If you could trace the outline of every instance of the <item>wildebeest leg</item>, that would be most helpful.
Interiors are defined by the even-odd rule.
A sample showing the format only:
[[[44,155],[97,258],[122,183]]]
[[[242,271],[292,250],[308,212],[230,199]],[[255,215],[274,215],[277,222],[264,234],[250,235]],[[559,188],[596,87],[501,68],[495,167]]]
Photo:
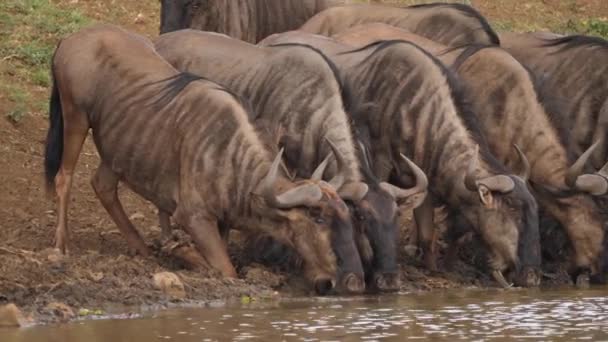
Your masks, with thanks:
[[[68,248],[69,232],[67,219],[70,194],[74,170],[83,144],[88,132],[89,124],[85,114],[75,110],[74,106],[69,99],[67,93],[62,98],[63,115],[64,119],[63,140],[63,151],[61,159],[61,165],[55,179],[56,192],[58,196],[58,223],[55,236],[55,247],[61,254],[68,254]]]
[[[222,224],[218,224],[221,237],[225,244],[228,245],[229,236],[230,228],[228,225]]]
[[[185,227],[187,231],[191,236],[199,251],[211,266],[221,272],[224,277],[229,277],[236,278],[237,274],[232,264],[228,255],[226,245],[220,234],[219,228],[217,223],[211,220],[196,217],[189,219]]]
[[[172,233],[172,229],[170,221],[170,214],[167,212],[159,208],[158,210],[158,214],[159,224],[161,228],[161,239],[163,242],[171,239]]]
[[[125,238],[130,249],[134,250],[143,256],[149,256],[149,251],[140,235],[127,216],[118,197],[117,192],[119,177],[102,161],[91,182],[97,196]]]
[[[414,214],[418,232],[418,241],[419,247],[423,250],[425,266],[432,271],[437,271],[436,260],[437,257],[436,252],[436,242],[437,236],[434,224],[434,214],[431,196],[427,196],[422,205],[415,209],[414,210]]]

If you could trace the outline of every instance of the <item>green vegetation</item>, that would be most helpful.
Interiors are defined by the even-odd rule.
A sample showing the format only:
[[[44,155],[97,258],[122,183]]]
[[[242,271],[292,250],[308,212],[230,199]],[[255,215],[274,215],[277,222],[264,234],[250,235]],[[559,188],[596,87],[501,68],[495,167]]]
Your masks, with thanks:
[[[49,63],[58,40],[67,34],[75,31],[91,21],[76,10],[59,7],[48,0],[1,0],[0,5],[0,59],[3,63],[0,68],[0,82],[5,85],[1,94],[9,101],[9,108],[3,108],[7,116],[13,121],[18,121],[25,113],[37,111],[46,107],[46,99],[41,103],[32,100],[31,92],[46,92],[50,84]]]
[[[0,117],[6,117],[15,122],[19,121],[23,116],[32,113],[46,113],[50,82],[49,63],[56,45],[60,38],[92,22],[94,18],[133,29],[134,19],[141,13],[145,19],[143,23],[137,24],[137,31],[153,36],[157,34],[159,6],[158,0],[126,1],[99,0],[95,1],[49,0],[0,0]],[[549,2],[542,0],[450,0],[384,0],[384,2],[396,5],[408,5],[438,1],[465,3],[474,6],[487,17],[493,27],[499,31],[517,31],[521,32],[544,30],[560,33],[570,34],[575,33],[599,36],[608,39],[608,13],[601,7],[591,7],[595,2],[584,2],[572,0]],[[369,0],[355,0],[360,3]]]
[[[603,37],[603,38],[608,39],[608,19],[592,18],[588,20],[574,21],[568,21],[568,22],[564,31],[566,33],[578,33]]]

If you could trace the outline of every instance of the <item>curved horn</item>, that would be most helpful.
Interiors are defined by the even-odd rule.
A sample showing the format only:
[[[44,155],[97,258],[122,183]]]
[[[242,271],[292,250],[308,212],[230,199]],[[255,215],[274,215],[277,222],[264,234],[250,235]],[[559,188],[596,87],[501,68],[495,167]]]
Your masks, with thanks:
[[[371,164],[368,153],[367,154],[367,149],[363,143],[359,140],[357,140],[359,147],[360,148],[364,164],[364,166],[367,170],[371,171]]]
[[[325,138],[333,152],[337,162],[337,174],[328,182],[336,189],[340,189],[344,183],[345,179],[343,171],[347,164],[342,154],[334,143],[328,137]]]
[[[509,177],[505,175],[500,175],[492,176],[478,180],[475,174],[477,166],[479,153],[479,145],[476,145],[472,160],[470,161],[464,181],[466,188],[471,191],[477,191],[480,183],[490,190],[495,192],[506,193],[510,192],[514,189],[515,185],[514,181]]]
[[[404,155],[400,154],[408,166],[410,170],[414,175],[416,182],[415,186],[409,189],[404,189],[385,182],[380,183],[381,188],[386,191],[390,194],[396,199],[404,199],[411,196],[415,194],[421,193],[426,191],[428,186],[428,179],[426,175],[423,170],[419,168],[416,164]]]
[[[504,193],[508,193],[514,190],[515,184],[513,180],[509,176],[503,175],[496,175],[479,180],[478,183],[483,185],[492,191],[497,192]]]
[[[582,191],[586,192],[594,196],[600,196],[608,193],[608,180],[600,174],[584,174],[578,177],[575,182],[575,188]]]
[[[523,165],[523,169],[521,174],[519,174],[519,176],[524,182],[524,183],[528,181],[530,175],[531,167],[529,162],[527,158],[517,144],[514,144],[514,147],[519,155],[521,161]]]
[[[324,173],[331,157],[331,153],[326,156],[326,157],[318,166],[311,176],[311,180],[320,181],[321,181]]]
[[[601,176],[607,178],[608,178],[608,161],[597,173]]]
[[[475,176],[477,166],[477,162],[479,154],[479,146],[475,145],[474,153],[469,163],[464,182],[466,188],[471,191],[477,191],[478,188],[476,174]]]
[[[598,140],[583,153],[570,168],[566,171],[565,181],[566,185],[571,188],[576,188],[576,181],[579,176],[583,174],[583,170],[585,165],[599,144],[601,140]]]
[[[275,184],[278,178],[278,174],[279,166],[284,149],[282,147],[281,149],[275,158],[267,174],[262,182],[262,193],[264,198],[268,205],[278,208],[289,208],[304,205],[313,205],[319,201],[322,197],[321,189],[315,184],[305,184],[289,190],[277,196],[275,192]]]
[[[359,201],[363,199],[367,193],[369,189],[368,185],[362,182],[351,182],[343,185],[338,191],[338,195],[344,200],[349,200],[355,202]]]
[[[268,172],[263,181],[262,186],[262,194],[266,202],[270,205],[274,206],[278,206],[278,205],[275,193],[275,189],[274,185],[277,179],[278,175],[278,170],[282,155],[284,151],[284,148],[281,148],[270,167]]]

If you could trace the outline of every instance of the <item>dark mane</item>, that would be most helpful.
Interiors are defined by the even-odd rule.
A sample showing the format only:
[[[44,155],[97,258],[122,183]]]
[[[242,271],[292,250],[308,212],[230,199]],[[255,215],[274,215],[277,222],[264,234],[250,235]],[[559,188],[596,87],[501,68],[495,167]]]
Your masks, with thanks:
[[[579,47],[596,47],[606,49],[608,49],[608,41],[602,38],[593,36],[577,35],[571,35],[566,37],[551,39],[544,39],[545,43],[542,45],[546,47],[550,47],[563,46],[558,52],[563,52],[563,51]]]
[[[492,48],[497,46],[483,44],[471,44],[469,45],[451,48],[442,53],[446,54],[458,50],[462,49],[462,50],[453,63],[451,67],[453,70],[457,70],[461,67],[463,63],[478,52],[487,48]]]
[[[250,118],[252,117],[252,107],[250,101],[230,90],[224,86],[207,78],[187,72],[180,72],[180,73],[162,80],[151,83],[147,85],[165,83],[159,92],[159,97],[155,99],[152,105],[157,107],[158,111],[159,110],[165,107],[176,97],[190,84],[195,81],[205,81],[215,85],[214,90],[222,91],[227,93],[235,99],[244,109]]]
[[[496,45],[500,45],[500,40],[498,34],[494,31],[489,23],[485,17],[480,14],[477,10],[470,6],[464,4],[458,3],[430,3],[426,4],[420,4],[408,6],[407,8],[422,8],[445,7],[449,7],[461,12],[465,15],[474,18],[478,20],[483,30],[489,37],[491,42]]]
[[[540,77],[532,72],[528,67],[518,62],[526,71],[529,79],[533,86],[537,100],[540,103],[553,127],[556,129],[561,144],[566,148],[569,160],[573,159],[573,152],[569,146],[569,134],[568,123],[563,119],[567,117],[563,112],[564,106],[560,105],[559,101],[544,85],[545,79]],[[480,51],[487,48],[496,48],[496,46],[478,44],[474,44],[466,47],[456,59],[452,66],[455,71],[468,59]]]
[[[412,42],[404,40],[387,40],[383,41],[376,41],[358,49],[346,52],[344,54],[357,52],[376,47],[376,49],[360,63],[365,63],[370,57],[387,48],[399,44],[404,44],[412,46],[422,53],[434,63],[440,70],[444,76],[450,89],[451,98],[463,123],[475,142],[480,146],[480,154],[482,157],[494,171],[503,173],[506,172],[505,166],[496,159],[489,150],[489,146],[483,132],[480,127],[476,116],[472,109],[471,103],[468,97],[470,93],[454,72],[449,69],[439,60],[428,52]]]
[[[355,150],[361,150],[360,146],[358,146],[358,142],[362,142],[364,146],[369,152],[369,148],[366,144],[366,139],[363,139],[362,134],[353,122],[353,119],[370,108],[362,103],[354,96],[354,92],[350,80],[342,76],[336,64],[320,50],[308,44],[296,43],[282,43],[269,45],[269,47],[280,47],[293,46],[307,48],[319,54],[330,68],[339,86],[341,97],[345,111],[349,117],[349,127],[355,143]],[[366,161],[361,156],[359,160],[364,162],[360,163],[363,174],[367,181],[371,183],[376,183],[378,182],[371,170],[366,167]]]
[[[547,78],[541,76],[534,73],[526,65],[521,64],[525,68],[532,83],[536,94],[537,100],[542,106],[549,120],[556,131],[560,142],[566,150],[568,162],[573,162],[575,158],[575,154],[570,143],[570,135],[569,122],[566,121],[567,116],[562,109],[566,107],[560,103],[564,100],[556,98],[550,90],[545,84]]]
[[[321,56],[332,72],[334,77],[338,83],[345,110],[347,112],[355,108],[355,102],[352,93],[352,89],[345,80],[342,76],[338,68],[332,60],[328,57],[320,50],[310,45],[301,43],[281,43],[269,45],[269,47],[301,47],[309,49]]]

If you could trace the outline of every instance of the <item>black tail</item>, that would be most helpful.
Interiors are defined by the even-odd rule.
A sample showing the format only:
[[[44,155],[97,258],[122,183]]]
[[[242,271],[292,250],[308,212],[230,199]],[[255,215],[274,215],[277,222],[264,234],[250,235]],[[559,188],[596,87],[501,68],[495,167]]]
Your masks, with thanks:
[[[45,159],[44,164],[47,190],[50,190],[54,183],[55,178],[60,168],[63,151],[63,116],[61,103],[54,70],[52,66],[52,76],[53,80],[52,91],[49,106],[49,120],[50,126],[47,135],[45,150]]]

